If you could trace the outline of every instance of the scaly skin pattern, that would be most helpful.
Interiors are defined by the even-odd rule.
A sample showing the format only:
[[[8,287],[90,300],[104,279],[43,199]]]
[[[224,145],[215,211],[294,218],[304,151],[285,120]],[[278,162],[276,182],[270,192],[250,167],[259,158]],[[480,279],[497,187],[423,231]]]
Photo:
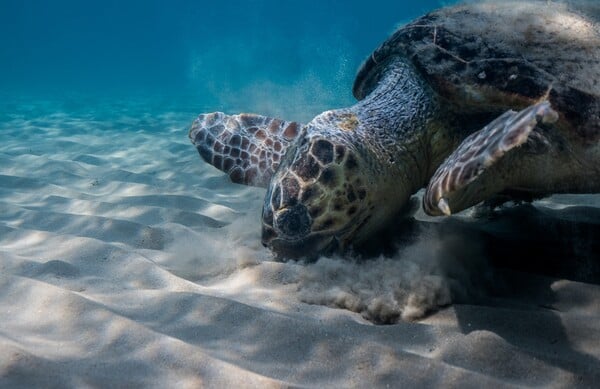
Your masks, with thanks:
[[[255,186],[266,186],[277,168],[290,143],[297,137],[301,125],[295,122],[288,122],[277,119],[251,114],[244,114],[228,116],[220,112],[208,114],[201,114],[193,123],[189,133],[190,140],[197,148],[200,155],[206,162],[227,173],[233,182]]]
[[[267,187],[262,216],[262,242],[281,257],[306,257],[332,248],[343,249],[364,242],[396,216],[411,195],[429,183],[423,208],[433,215],[455,213],[497,193],[532,194],[536,196],[558,192],[600,192],[600,32],[597,21],[558,4],[535,1],[507,1],[470,4],[436,10],[399,29],[374,51],[359,70],[352,92],[359,101],[351,107],[324,112],[305,125],[254,115],[227,116],[221,113],[199,116],[189,133],[202,158],[228,174],[234,182]]]
[[[263,243],[283,257],[307,256],[330,248],[343,249],[362,242],[391,220],[406,203],[411,194],[424,184],[428,169],[425,165],[422,134],[435,110],[429,97],[431,93],[409,63],[400,58],[396,58],[387,65],[386,78],[375,91],[354,106],[322,113],[307,124],[300,137],[288,151],[270,183],[263,208]]]

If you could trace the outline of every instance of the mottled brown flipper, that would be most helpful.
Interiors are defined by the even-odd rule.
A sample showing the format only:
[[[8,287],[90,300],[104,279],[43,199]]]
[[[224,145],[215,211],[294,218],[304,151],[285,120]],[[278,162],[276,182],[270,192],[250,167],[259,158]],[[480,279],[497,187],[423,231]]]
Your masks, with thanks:
[[[295,139],[299,133],[302,125],[295,122],[289,122],[254,114],[227,115],[220,112],[206,114],[201,114],[193,123],[189,133],[190,140],[196,147],[202,159],[228,174],[231,180],[236,183],[262,187],[267,187],[269,180],[277,168],[291,141]]]
[[[557,121],[558,115],[551,107],[549,101],[544,101],[517,112],[510,110],[503,114],[481,130],[474,133],[465,139],[437,170],[431,179],[423,199],[423,205],[426,212],[431,215],[449,215],[453,212],[458,212],[482,201],[495,192],[503,189],[500,177],[482,182],[478,179],[484,171],[502,159],[509,152],[526,142],[538,122],[551,123]]]

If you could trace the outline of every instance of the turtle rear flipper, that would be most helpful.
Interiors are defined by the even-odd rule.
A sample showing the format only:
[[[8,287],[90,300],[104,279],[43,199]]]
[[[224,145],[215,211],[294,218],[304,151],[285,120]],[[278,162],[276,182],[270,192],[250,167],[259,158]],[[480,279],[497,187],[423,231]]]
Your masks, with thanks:
[[[228,174],[231,180],[236,183],[262,187],[266,187],[271,177],[277,168],[290,143],[298,136],[302,125],[295,122],[288,122],[273,118],[252,114],[227,115],[221,112],[200,115],[194,122],[189,132],[189,138],[196,147],[202,159]]]
[[[426,212],[431,215],[449,215],[474,205],[505,189],[510,177],[496,176],[492,173],[488,174],[483,174],[500,161],[507,158],[517,148],[529,139],[538,122],[550,123],[557,120],[558,115],[551,107],[549,102],[546,101],[530,106],[519,112],[507,111],[484,128],[470,135],[459,146],[444,162],[437,170],[430,181],[423,199],[423,205]]]

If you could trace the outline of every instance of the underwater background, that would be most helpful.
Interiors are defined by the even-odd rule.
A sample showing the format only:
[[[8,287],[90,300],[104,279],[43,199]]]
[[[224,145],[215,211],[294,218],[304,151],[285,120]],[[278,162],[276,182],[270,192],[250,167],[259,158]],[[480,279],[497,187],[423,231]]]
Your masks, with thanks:
[[[352,104],[351,86],[356,72],[362,61],[400,24],[449,2],[436,0],[413,2],[382,0],[309,0],[305,1],[273,0],[194,1],[190,0],[161,1],[157,0],[54,0],[1,0],[0,5],[0,91],[4,114],[15,110],[17,102],[54,101],[62,111],[86,111],[99,102],[141,105],[151,109],[198,112],[219,110],[231,113],[255,111],[270,115],[284,115],[286,119],[307,120],[322,110]]]
[[[266,189],[233,184],[225,174],[201,160],[187,136],[192,121],[202,112],[250,112],[305,122],[325,110],[353,104],[352,83],[362,61],[401,24],[451,1],[353,0],[0,0],[0,388],[161,387],[485,387],[597,387],[600,380],[600,201],[599,195],[556,195],[522,207],[509,207],[491,216],[435,218],[424,215],[415,196],[408,218],[400,218],[389,248],[363,261],[352,256],[324,256],[313,263],[278,262],[261,243],[261,213]]]

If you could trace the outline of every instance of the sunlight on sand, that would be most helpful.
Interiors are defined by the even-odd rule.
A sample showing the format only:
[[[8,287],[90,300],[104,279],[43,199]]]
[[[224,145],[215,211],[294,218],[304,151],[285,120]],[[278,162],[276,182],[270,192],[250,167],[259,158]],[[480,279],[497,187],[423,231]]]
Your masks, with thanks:
[[[597,265],[586,257],[596,249],[593,237],[599,222],[597,197],[557,197],[541,201],[538,207],[509,209],[490,222],[457,217],[450,223],[416,218],[390,252],[365,260],[347,257],[321,258],[314,263],[276,262],[260,242],[260,214],[265,190],[231,184],[221,173],[201,161],[187,139],[186,127],[194,116],[187,113],[167,112],[147,117],[143,112],[36,115],[32,107],[27,116],[0,123],[3,138],[0,154],[0,378],[9,376],[9,383],[58,386],[123,385],[198,387],[205,381],[225,386],[277,387],[293,385],[379,386],[425,382],[501,386],[513,381],[516,371],[537,371],[537,376],[519,376],[518,384],[570,386],[586,375],[600,357],[598,326],[600,287],[587,281]],[[515,249],[497,254],[502,258],[515,257],[515,252],[540,252],[547,261],[536,270],[553,269],[548,243],[539,237],[549,233],[568,241],[555,256],[579,255],[572,260],[581,264],[580,282],[561,279],[561,272],[535,276],[520,272],[494,270],[487,247]],[[496,358],[498,365],[480,363],[481,358]],[[525,234],[518,230],[523,223],[529,223]]]

